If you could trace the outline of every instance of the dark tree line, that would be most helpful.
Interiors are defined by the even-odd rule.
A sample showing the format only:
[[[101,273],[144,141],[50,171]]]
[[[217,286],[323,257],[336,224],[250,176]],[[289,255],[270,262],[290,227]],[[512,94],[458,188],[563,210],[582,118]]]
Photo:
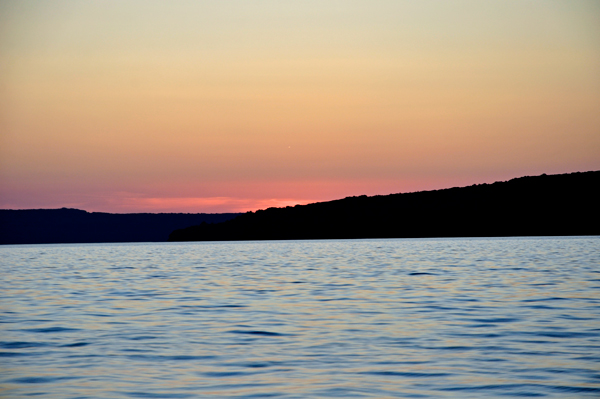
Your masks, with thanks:
[[[152,242],[167,241],[169,235],[173,230],[199,224],[203,222],[222,222],[238,215],[237,213],[223,214],[145,213],[117,214],[94,212],[90,213],[82,210],[62,208],[60,209],[0,210],[0,244],[78,243],[121,242]]]
[[[566,235],[599,235],[600,229],[600,171],[556,175],[526,176],[508,181],[439,190],[368,197],[362,196],[286,208],[271,208],[243,214],[233,219],[219,223],[206,223],[174,231],[169,237],[169,241],[256,240],[385,238],[438,237],[531,236]]]

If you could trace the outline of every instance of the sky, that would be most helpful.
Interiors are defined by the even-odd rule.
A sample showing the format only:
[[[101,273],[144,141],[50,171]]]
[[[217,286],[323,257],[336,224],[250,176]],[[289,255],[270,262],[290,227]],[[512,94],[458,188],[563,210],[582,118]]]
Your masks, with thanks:
[[[518,176],[600,170],[600,1],[571,0],[405,1],[401,0],[209,1],[170,0],[66,1],[0,0],[0,209],[15,209],[67,207],[106,212],[237,212],[329,200],[356,195],[372,195],[445,188],[511,179]]]

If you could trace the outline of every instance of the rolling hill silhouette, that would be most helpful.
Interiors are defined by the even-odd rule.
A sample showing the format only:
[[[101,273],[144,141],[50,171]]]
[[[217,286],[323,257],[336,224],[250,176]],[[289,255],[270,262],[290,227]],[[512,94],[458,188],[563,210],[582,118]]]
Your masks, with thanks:
[[[442,237],[529,236],[568,235],[596,235],[600,233],[600,170],[556,175],[527,176],[504,182],[438,190],[368,197],[362,196],[284,208],[271,208],[243,214],[233,219],[220,223],[203,223],[197,226],[176,230],[169,236],[169,241],[260,240],[379,238]]]

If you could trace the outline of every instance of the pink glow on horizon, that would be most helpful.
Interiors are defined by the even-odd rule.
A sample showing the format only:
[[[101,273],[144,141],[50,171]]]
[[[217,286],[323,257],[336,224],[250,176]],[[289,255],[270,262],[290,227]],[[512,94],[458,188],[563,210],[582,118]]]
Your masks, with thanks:
[[[226,197],[209,197],[207,198],[123,198],[114,204],[111,212],[120,213],[153,212],[151,213],[171,212],[182,213],[240,213],[273,207],[282,207],[298,205],[302,205],[319,201],[313,200],[287,199],[270,198],[272,199],[250,199]]]
[[[10,195],[0,195],[0,209],[53,209],[65,207],[81,209],[90,212],[129,213],[232,213],[254,211],[271,207],[283,207],[335,200],[351,196],[366,195],[370,196],[433,190],[506,180],[525,175],[519,171],[507,171],[501,174],[488,174],[476,176],[448,177],[444,178],[423,176],[419,178],[395,180],[377,179],[355,180],[323,180],[311,181],[215,182],[203,185],[169,182],[150,187],[138,186],[135,192],[116,190],[109,191],[93,189],[80,191],[73,191],[56,184],[52,190],[20,190],[16,185]],[[542,170],[539,174],[552,171]],[[161,196],[168,192],[170,196]],[[219,196],[213,193],[224,193]]]
[[[51,200],[41,204],[37,203],[24,203],[24,206],[18,206],[19,202],[23,204],[23,200],[14,203],[6,202],[0,202],[0,209],[53,209],[66,207],[84,210],[90,212],[127,213],[241,213],[274,207],[299,206],[320,201],[318,200],[279,198],[256,199],[252,198],[214,197],[153,198],[124,196],[117,196],[86,198],[73,201]]]

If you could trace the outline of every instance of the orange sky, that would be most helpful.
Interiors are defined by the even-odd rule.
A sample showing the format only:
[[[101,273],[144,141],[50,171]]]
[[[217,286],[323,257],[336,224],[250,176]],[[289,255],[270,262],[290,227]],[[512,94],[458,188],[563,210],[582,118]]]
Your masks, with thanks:
[[[75,207],[92,211],[127,212],[227,212],[318,201],[363,194],[384,194],[489,182],[525,175],[600,170],[600,2],[593,1],[305,1],[301,2],[243,1],[16,1],[0,2],[0,209]]]

